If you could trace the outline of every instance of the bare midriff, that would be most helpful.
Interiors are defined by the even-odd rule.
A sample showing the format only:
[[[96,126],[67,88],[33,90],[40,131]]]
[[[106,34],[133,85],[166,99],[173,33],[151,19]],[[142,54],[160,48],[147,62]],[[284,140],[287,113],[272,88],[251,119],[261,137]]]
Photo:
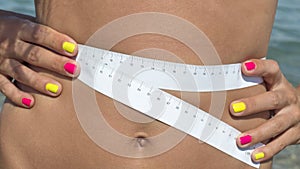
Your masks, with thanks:
[[[60,82],[63,86],[63,90],[60,96],[55,99],[33,91],[27,87],[19,84],[20,88],[33,94],[36,101],[35,106],[31,109],[25,109],[18,107],[7,101],[4,105],[1,116],[0,130],[1,146],[1,159],[3,168],[8,169],[22,168],[27,169],[39,168],[48,169],[61,169],[68,168],[77,169],[88,168],[111,169],[132,168],[163,169],[172,168],[192,169],[225,168],[238,169],[251,167],[206,144],[200,142],[195,138],[187,136],[178,144],[169,150],[151,157],[143,158],[130,158],[120,156],[103,149],[92,141],[81,127],[75,111],[72,96],[72,86],[71,79],[63,77],[55,73],[31,66],[35,70]],[[126,1],[112,0],[91,0],[87,1],[79,0],[54,0],[48,1],[36,0],[36,6],[37,22],[51,27],[74,38],[77,42],[83,44],[99,29],[114,20],[130,14],[146,12],[154,12],[165,13],[177,16],[192,23],[206,34],[219,54],[222,64],[237,63],[253,58],[262,58],[266,56],[277,3],[277,0],[254,0],[250,1],[222,0],[196,0],[184,1],[174,0],[158,1],[130,0]],[[135,150],[141,154],[147,149],[155,148],[156,144],[150,138],[159,135],[170,127],[156,120],[146,123],[140,123],[126,118],[121,111],[128,111],[137,117],[139,113],[124,106],[97,92],[96,97],[100,109],[107,123],[116,131],[131,138],[136,144],[128,143],[128,146],[138,145]],[[144,49],[160,49],[171,52],[176,55],[177,60],[181,60],[185,63],[202,65],[201,59],[188,47],[174,38],[156,34],[142,34],[127,38],[114,45],[111,50],[128,54],[139,53],[141,57],[151,57],[140,51]],[[266,91],[263,84],[252,87],[226,92],[225,104],[221,110],[221,120],[242,131],[252,129],[263,123],[270,117],[268,112],[262,113],[248,117],[236,118],[229,114],[229,105],[231,101],[241,98],[252,96]],[[211,105],[211,93],[200,93],[200,103],[188,97],[184,99],[209,113]],[[262,164],[260,168],[271,168],[271,161]],[[179,97],[181,93],[177,92],[170,92]],[[113,144],[120,144],[113,140],[109,140]],[[168,60],[176,60],[169,57]],[[164,56],[154,56],[162,58]]]

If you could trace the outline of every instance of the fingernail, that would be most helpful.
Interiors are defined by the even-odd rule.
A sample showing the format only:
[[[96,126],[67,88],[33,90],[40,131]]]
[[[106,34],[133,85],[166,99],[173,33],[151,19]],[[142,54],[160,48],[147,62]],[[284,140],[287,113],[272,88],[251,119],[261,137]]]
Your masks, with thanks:
[[[30,107],[32,100],[27,98],[22,98],[22,102],[25,106]]]
[[[62,46],[65,51],[69,53],[73,53],[75,49],[75,44],[70,42],[64,42]]]
[[[265,157],[265,154],[262,152],[258,152],[260,153],[256,153],[255,156],[254,154],[255,160],[259,160]]]
[[[252,141],[252,137],[250,135],[246,135],[242,137],[240,137],[240,141],[241,145],[244,145],[250,143]]]
[[[239,113],[245,110],[246,110],[246,104],[243,102],[236,102],[238,103],[234,103],[233,102],[232,107],[235,113]]]
[[[75,73],[77,66],[74,64],[70,63],[66,63],[64,66],[64,68],[68,73],[73,74]]]
[[[245,66],[248,71],[254,70],[256,67],[255,63],[250,61],[250,62],[245,63]]]
[[[58,85],[50,83],[46,84],[46,90],[48,91],[56,94],[58,91],[58,87],[59,89]]]

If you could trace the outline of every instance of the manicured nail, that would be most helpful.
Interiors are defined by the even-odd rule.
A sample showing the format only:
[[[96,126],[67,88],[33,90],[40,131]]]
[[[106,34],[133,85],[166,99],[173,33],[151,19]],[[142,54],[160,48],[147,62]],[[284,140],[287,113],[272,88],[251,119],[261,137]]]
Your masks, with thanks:
[[[59,89],[58,85],[50,83],[46,84],[46,90],[48,91],[56,94],[58,91],[58,87]]]
[[[256,67],[255,63],[253,62],[249,62],[245,63],[245,66],[248,71],[254,70]]]
[[[246,104],[243,102],[236,102],[238,103],[234,103],[233,102],[232,107],[235,113],[239,113],[245,110],[246,110]]]
[[[62,46],[65,51],[69,53],[73,53],[75,49],[75,44],[70,42],[64,42]]]
[[[241,145],[244,145],[250,143],[252,141],[252,137],[250,135],[246,135],[242,137],[240,137],[240,141]]]
[[[64,68],[68,73],[73,74],[75,73],[77,66],[74,64],[70,63],[66,63],[64,66]]]
[[[22,98],[22,102],[25,106],[30,107],[32,100],[27,98]]]
[[[255,160],[259,160],[265,157],[265,154],[262,152],[258,152],[260,153],[256,153],[255,156],[254,154]]]

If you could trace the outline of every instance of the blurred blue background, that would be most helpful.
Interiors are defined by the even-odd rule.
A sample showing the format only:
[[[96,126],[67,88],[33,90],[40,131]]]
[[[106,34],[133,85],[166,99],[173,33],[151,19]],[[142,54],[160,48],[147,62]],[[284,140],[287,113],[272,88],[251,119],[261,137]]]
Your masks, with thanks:
[[[271,40],[269,47],[269,52],[267,57],[278,61],[280,65],[281,69],[289,81],[295,86],[300,84],[300,0],[279,0],[279,3],[274,26],[272,33]],[[290,146],[276,156],[274,160],[273,169],[300,169],[300,144],[295,146]],[[4,9],[35,16],[34,8],[33,0],[0,0],[0,9]],[[1,104],[5,98],[0,95],[0,110],[1,108]]]

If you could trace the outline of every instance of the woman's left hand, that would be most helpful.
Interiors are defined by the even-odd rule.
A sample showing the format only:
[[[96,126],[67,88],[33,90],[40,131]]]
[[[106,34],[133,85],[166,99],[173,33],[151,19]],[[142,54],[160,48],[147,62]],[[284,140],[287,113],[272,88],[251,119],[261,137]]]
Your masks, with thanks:
[[[242,65],[242,73],[248,76],[262,76],[266,85],[268,91],[259,95],[247,98],[237,100],[231,103],[230,112],[235,116],[245,116],[258,113],[269,110],[274,111],[274,116],[265,123],[254,129],[242,133],[237,139],[237,145],[242,148],[250,146],[260,142],[271,140],[266,146],[260,147],[255,150],[252,155],[253,161],[260,162],[268,160],[287,146],[293,144],[300,144],[300,89],[298,86],[298,91],[289,83],[280,70],[276,61],[270,60],[264,60],[254,59],[244,62]]]

